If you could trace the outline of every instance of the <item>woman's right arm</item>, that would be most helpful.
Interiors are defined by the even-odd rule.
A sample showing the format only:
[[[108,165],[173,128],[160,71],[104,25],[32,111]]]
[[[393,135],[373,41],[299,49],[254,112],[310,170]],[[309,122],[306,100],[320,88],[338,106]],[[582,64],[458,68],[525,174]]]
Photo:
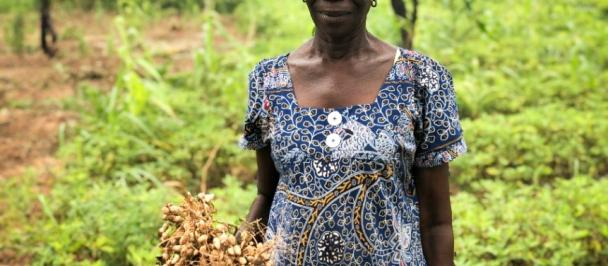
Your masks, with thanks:
[[[263,82],[266,69],[266,60],[261,60],[248,75],[248,99],[247,110],[244,122],[244,127],[243,135],[239,141],[239,146],[245,149],[252,150],[256,150],[257,170],[256,176],[257,182],[257,195],[250,208],[249,213],[237,232],[236,236],[240,243],[240,232],[246,229],[255,234],[257,240],[263,241],[263,232],[257,228],[249,228],[250,223],[258,220],[262,228],[267,226],[272,201],[275,193],[279,178],[279,174],[271,157],[271,146],[268,137],[269,114],[267,109],[264,107],[265,91]]]
[[[279,178],[279,174],[275,167],[270,154],[270,145],[256,150],[257,169],[257,195],[252,204],[246,219],[246,222],[240,226],[239,231],[242,231],[248,223],[252,222],[259,219],[261,224],[265,227],[268,223],[268,219],[272,202],[277,186]],[[258,233],[257,237],[258,241],[263,241],[263,232],[256,232]]]

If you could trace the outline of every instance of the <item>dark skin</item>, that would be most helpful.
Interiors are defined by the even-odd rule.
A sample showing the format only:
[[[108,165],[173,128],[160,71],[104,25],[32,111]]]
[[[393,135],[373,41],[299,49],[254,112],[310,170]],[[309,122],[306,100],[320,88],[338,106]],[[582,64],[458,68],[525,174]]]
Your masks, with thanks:
[[[366,30],[366,19],[372,3],[368,0],[308,0],[307,5],[316,28],[314,37],[290,54],[287,61],[298,105],[302,107],[339,107],[372,103],[376,97],[379,89],[393,63],[396,47],[379,40]],[[420,223],[423,251],[429,265],[453,265],[454,243],[452,225],[452,217],[449,193],[449,167],[447,163],[436,167],[412,169],[417,195],[419,199]],[[267,224],[269,212],[279,179],[279,175],[271,158],[271,151],[269,146],[256,151],[257,165],[257,182],[258,194],[251,207],[246,221],[250,222],[259,219],[263,225]],[[261,233],[257,238],[262,240]]]

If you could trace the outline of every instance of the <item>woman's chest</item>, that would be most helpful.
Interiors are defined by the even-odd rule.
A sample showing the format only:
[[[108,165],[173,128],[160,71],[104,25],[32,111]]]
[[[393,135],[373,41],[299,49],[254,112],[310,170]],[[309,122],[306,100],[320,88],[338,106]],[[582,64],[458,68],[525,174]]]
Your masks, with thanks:
[[[418,109],[413,98],[413,86],[397,84],[384,84],[373,103],[347,106],[342,108],[302,108],[296,103],[294,93],[289,90],[279,90],[269,93],[265,102],[269,112],[270,134],[272,156],[279,171],[288,172],[296,165],[306,162],[324,162],[344,160],[374,163],[379,162],[387,162],[412,158],[416,148],[416,144],[414,131]]]
[[[298,71],[293,71],[292,88],[299,107],[317,107],[316,109],[327,107],[339,107],[368,104],[374,101],[378,94],[380,88],[386,78],[386,71],[382,72],[383,68],[379,68],[380,70],[365,72],[335,71],[330,73],[318,72],[302,74],[298,74]]]

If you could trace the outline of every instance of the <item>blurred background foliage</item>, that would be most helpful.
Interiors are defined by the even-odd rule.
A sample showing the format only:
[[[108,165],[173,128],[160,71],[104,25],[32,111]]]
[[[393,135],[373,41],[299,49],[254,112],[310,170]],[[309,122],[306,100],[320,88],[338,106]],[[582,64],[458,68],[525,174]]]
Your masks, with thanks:
[[[292,50],[311,36],[313,27],[302,1],[210,0],[109,0],[87,1],[63,0],[53,3],[57,21],[75,11],[110,15],[113,30],[107,47],[121,62],[111,89],[81,83],[75,96],[64,101],[65,108],[80,113],[78,126],[60,131],[61,144],[57,155],[65,165],[48,195],[29,188],[36,174],[30,172],[16,179],[0,180],[0,204],[7,207],[0,213],[0,249],[10,249],[39,265],[151,265],[159,252],[154,246],[160,219],[160,207],[167,202],[179,200],[181,192],[207,190],[217,195],[218,217],[234,224],[244,217],[255,194],[255,153],[238,150],[236,143],[242,129],[246,100],[246,75],[257,61]],[[422,2],[414,43],[415,49],[440,61],[453,73],[469,153],[452,163],[452,197],[457,265],[608,265],[608,140],[608,2],[601,0],[507,1],[431,0]],[[174,72],[171,60],[158,61],[170,52],[150,48],[141,36],[149,24],[176,15],[200,25],[197,48],[190,54],[191,69]],[[5,46],[17,53],[32,52],[36,46],[27,44],[23,33],[36,29],[36,1],[0,1]],[[386,0],[379,0],[379,6],[372,10],[368,24],[369,30],[390,43],[399,43],[399,22]],[[88,29],[71,28],[73,37]],[[33,217],[26,210],[40,208]]]

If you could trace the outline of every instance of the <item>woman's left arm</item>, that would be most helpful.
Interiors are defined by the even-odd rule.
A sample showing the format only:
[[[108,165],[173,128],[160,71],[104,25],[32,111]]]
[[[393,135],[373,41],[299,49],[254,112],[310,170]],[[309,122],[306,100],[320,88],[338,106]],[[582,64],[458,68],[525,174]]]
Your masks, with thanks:
[[[449,189],[449,164],[445,163],[440,165],[432,167],[414,167],[413,174],[417,193],[419,200],[420,220],[421,238],[424,254],[427,261],[431,266],[450,266],[454,265],[454,239],[452,225],[452,216]]]
[[[414,122],[414,132],[416,140],[416,150],[412,172],[419,201],[421,238],[424,255],[429,265],[434,266],[454,266],[454,237],[452,225],[452,215],[449,188],[449,162],[467,152],[467,146],[464,140],[463,130],[459,118],[458,109],[452,75],[447,68],[429,57],[421,56],[421,63],[417,71],[416,79],[418,84],[416,98],[417,116]]]

